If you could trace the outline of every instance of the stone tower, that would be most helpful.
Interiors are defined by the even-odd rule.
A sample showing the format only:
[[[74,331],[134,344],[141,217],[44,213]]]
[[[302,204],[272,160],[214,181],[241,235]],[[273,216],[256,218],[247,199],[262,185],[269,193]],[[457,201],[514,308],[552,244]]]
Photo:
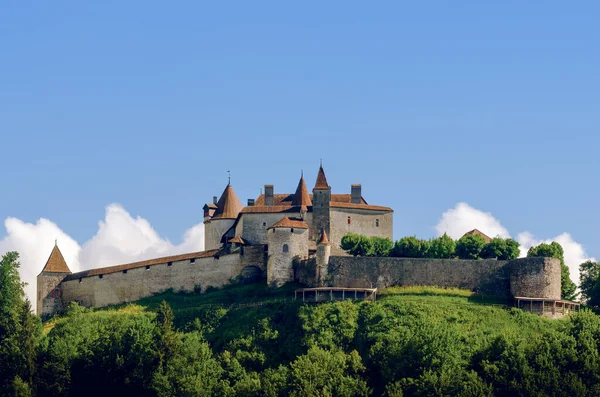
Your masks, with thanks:
[[[62,289],[60,286],[61,281],[71,272],[65,261],[63,256],[56,243],[42,271],[37,277],[37,314],[44,319],[57,313],[63,310],[62,297]]]
[[[220,198],[217,202],[214,211],[211,216],[210,207],[207,212],[206,208],[211,206],[208,203],[205,207],[205,219],[204,223],[205,227],[205,250],[210,250],[220,248],[221,244],[221,239],[225,233],[229,230],[234,223],[243,206],[230,183],[228,183]]]
[[[328,270],[329,259],[331,251],[331,248],[325,231],[322,231],[320,238],[317,245],[316,260],[316,269],[317,281],[319,286],[325,286]]]
[[[267,279],[268,285],[272,287],[279,287],[286,283],[294,280],[294,270],[293,265],[294,259],[306,259],[308,256],[308,224],[300,219],[292,219],[285,217],[268,229],[268,248]]]
[[[331,192],[331,187],[328,185],[324,170],[321,163],[318,173],[315,185],[313,189],[313,197],[312,201],[313,207],[313,216],[311,228],[311,240],[316,241],[320,237],[320,233],[324,231],[328,235],[330,235],[330,214]]]

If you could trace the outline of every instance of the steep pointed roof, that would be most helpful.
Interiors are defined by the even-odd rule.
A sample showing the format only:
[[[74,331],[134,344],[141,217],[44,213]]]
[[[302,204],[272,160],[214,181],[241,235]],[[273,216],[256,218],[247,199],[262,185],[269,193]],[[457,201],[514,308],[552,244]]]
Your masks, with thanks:
[[[241,202],[235,192],[232,186],[228,184],[225,189],[217,203],[217,208],[214,213],[213,217],[210,219],[236,219],[243,206]]]
[[[300,180],[293,198],[292,203],[293,206],[303,206],[305,207],[312,206],[312,203],[303,175]]]
[[[315,185],[313,189],[328,189],[330,188],[327,182],[327,180],[322,166],[321,164],[318,172],[317,179]]]
[[[288,228],[307,229],[309,228],[308,224],[302,220],[298,219],[291,219],[287,217],[284,217],[284,218],[280,220],[271,226],[269,229],[280,228]]]
[[[318,244],[321,245],[328,245],[329,243],[325,230],[322,230],[320,238]]]
[[[43,272],[68,273],[70,274],[71,272],[65,261],[63,256],[56,243],[42,271]]]
[[[491,238],[479,230],[478,229],[474,229],[464,234],[462,237],[469,235],[481,235],[488,244],[491,240]]]

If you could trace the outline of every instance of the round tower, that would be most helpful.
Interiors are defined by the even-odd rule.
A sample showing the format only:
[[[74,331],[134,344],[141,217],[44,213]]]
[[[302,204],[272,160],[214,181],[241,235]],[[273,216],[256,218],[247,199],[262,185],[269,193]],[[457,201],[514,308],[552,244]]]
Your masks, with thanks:
[[[316,260],[316,270],[317,282],[319,286],[324,286],[327,278],[328,272],[329,256],[330,258],[331,248],[327,236],[326,232],[322,230],[320,238],[317,245]]]
[[[273,225],[268,230],[268,248],[267,279],[268,285],[272,287],[279,287],[294,280],[294,260],[302,260],[308,257],[309,227],[307,223],[299,219],[292,219],[285,217]]]
[[[205,227],[205,250],[209,250],[216,249],[221,247],[221,240],[223,236],[233,225],[238,215],[243,207],[232,186],[228,184],[216,204],[214,211],[211,216],[208,204],[205,207],[205,219],[204,223]]]

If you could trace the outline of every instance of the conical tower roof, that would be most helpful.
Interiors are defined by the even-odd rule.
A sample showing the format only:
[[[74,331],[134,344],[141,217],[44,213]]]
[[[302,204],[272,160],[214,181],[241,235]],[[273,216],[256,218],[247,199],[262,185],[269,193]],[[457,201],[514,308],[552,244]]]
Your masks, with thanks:
[[[302,175],[297,187],[292,203],[293,206],[301,206],[303,207],[312,206],[312,202],[303,176]]]
[[[63,256],[56,243],[42,271],[43,272],[68,273],[70,274],[71,272],[65,261]]]
[[[236,219],[239,213],[244,207],[230,184],[228,184],[225,189],[217,203],[217,208],[212,218],[210,219]]]
[[[320,165],[315,185],[313,189],[329,189],[329,187],[322,165]]]
[[[328,245],[329,243],[325,230],[322,230],[321,235],[319,240],[318,245]]]

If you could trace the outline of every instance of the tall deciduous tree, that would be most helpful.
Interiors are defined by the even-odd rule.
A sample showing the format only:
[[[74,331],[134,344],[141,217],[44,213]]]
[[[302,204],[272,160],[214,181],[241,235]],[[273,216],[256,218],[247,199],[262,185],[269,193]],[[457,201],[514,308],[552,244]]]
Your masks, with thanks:
[[[456,246],[456,252],[457,256],[461,259],[481,259],[481,252],[486,244],[485,238],[483,236],[476,234],[470,234],[462,237],[457,241]]]
[[[437,258],[446,259],[455,257],[455,253],[456,243],[451,237],[444,233],[443,235],[437,238],[430,240],[429,244],[428,257],[433,258]]]
[[[366,236],[353,233],[348,233],[342,238],[341,243],[341,248],[350,254],[354,256],[368,256],[372,251],[372,241]]]
[[[581,294],[589,306],[596,307],[600,307],[600,262],[586,261],[579,266],[580,274],[580,286]]]
[[[497,238],[492,238],[490,242],[485,245],[481,252],[481,258],[496,258],[500,260],[510,260],[518,258],[520,252],[519,247],[519,243],[513,239],[496,237]]]
[[[402,238],[396,242],[392,251],[392,256],[399,257],[422,258],[427,257],[427,253],[429,248],[429,241],[420,239],[414,236],[408,236]]]
[[[559,259],[561,264],[561,285],[562,283],[561,295],[562,299],[573,300],[576,296],[576,286],[570,278],[570,272],[564,261],[564,252],[562,247],[558,242],[553,242],[549,244],[543,243],[535,247],[531,247],[527,253],[527,257],[550,257]]]

